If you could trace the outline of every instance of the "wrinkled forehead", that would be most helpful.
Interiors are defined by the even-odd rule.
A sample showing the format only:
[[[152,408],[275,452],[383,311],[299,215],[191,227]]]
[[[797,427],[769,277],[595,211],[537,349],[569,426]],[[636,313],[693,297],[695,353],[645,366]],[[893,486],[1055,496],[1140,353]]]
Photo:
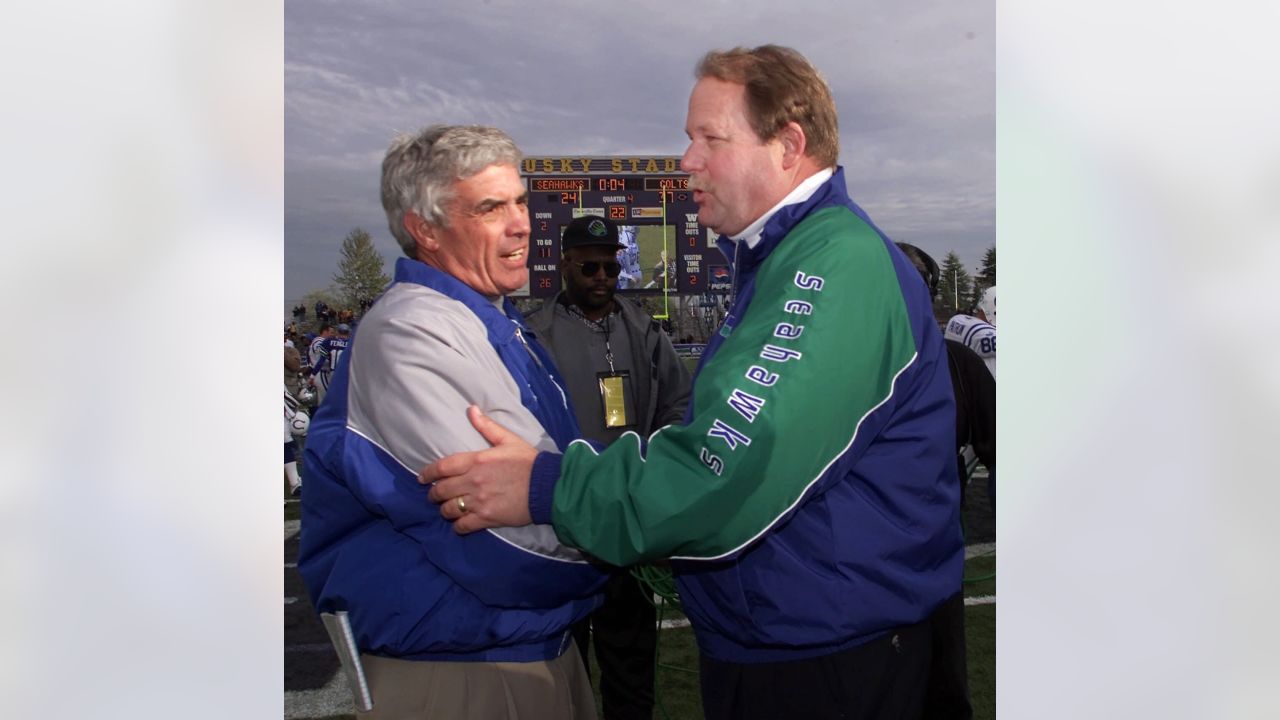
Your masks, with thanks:
[[[450,196],[453,204],[463,208],[470,208],[483,203],[504,203],[518,200],[527,196],[527,191],[516,167],[508,164],[496,164],[487,166],[471,176],[457,179],[450,185]]]

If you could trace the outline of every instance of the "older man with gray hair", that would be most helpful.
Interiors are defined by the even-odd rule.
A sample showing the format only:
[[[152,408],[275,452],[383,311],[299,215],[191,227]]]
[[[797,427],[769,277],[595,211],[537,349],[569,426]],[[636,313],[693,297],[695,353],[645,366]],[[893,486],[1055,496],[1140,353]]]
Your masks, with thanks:
[[[531,445],[561,453],[580,432],[551,358],[527,333],[519,313],[504,296],[526,284],[530,227],[525,189],[517,169],[521,154],[507,134],[489,127],[437,125],[393,141],[382,165],[382,199],[391,231],[408,256],[397,260],[394,282],[368,312],[330,386],[330,397],[314,418],[306,451],[308,493],[303,501],[299,569],[318,612],[347,612],[373,701],[369,718],[596,718],[586,671],[570,635],[571,625],[598,605],[606,574],[573,549],[561,546],[550,525],[531,525],[461,536],[439,514],[414,476],[418,468],[450,453],[488,447],[483,438],[462,418],[468,405],[481,405]],[[465,513],[467,498],[452,501]]]

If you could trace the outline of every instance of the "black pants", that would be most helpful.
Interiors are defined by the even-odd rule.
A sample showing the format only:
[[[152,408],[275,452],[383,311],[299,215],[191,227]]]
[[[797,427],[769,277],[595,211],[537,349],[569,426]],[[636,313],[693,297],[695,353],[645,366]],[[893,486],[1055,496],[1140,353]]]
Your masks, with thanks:
[[[973,715],[968,686],[963,591],[959,591],[947,600],[929,619],[932,642],[932,656],[928,684],[926,689],[924,718],[931,720],[971,720]]]
[[[605,586],[605,602],[594,613],[574,626],[573,634],[584,663],[589,662],[587,657],[589,637],[594,641],[596,659],[599,667],[604,720],[651,720],[654,702],[654,668],[657,639],[656,612],[639,583],[628,571],[621,570]]]
[[[929,681],[933,641],[929,619],[914,625],[899,627],[868,643],[826,656],[802,660],[753,664],[728,663],[702,656],[700,661],[703,704],[706,720],[775,720],[781,718],[868,720],[916,720],[924,717],[926,688]]]

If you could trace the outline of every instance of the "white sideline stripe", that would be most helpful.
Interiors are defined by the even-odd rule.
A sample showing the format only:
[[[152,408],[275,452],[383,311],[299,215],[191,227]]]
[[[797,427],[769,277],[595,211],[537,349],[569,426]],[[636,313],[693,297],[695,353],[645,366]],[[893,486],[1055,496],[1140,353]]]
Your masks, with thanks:
[[[286,569],[293,568],[297,568],[297,563],[285,563],[284,566]]]
[[[988,595],[986,596],[980,596],[964,597],[964,603],[965,606],[996,604],[996,595]]]
[[[288,605],[296,603],[299,598],[291,596],[286,596],[284,599],[284,605]]]
[[[691,623],[687,618],[683,618],[679,619],[663,620],[660,624],[660,629],[671,629],[689,627]]]
[[[967,560],[980,555],[988,553],[996,549],[996,543],[984,543],[966,546],[965,551],[965,559]]]
[[[284,540],[287,541],[295,535],[299,534],[300,528],[300,520],[285,520],[283,525],[284,529]]]

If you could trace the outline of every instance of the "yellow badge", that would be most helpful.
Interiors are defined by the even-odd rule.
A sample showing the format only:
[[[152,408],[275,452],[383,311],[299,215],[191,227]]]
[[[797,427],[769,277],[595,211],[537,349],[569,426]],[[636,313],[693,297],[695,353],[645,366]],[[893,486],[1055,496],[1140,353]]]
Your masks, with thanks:
[[[624,383],[624,375],[600,375],[599,384],[603,405],[605,427],[611,428],[627,426],[631,424],[626,415]]]

